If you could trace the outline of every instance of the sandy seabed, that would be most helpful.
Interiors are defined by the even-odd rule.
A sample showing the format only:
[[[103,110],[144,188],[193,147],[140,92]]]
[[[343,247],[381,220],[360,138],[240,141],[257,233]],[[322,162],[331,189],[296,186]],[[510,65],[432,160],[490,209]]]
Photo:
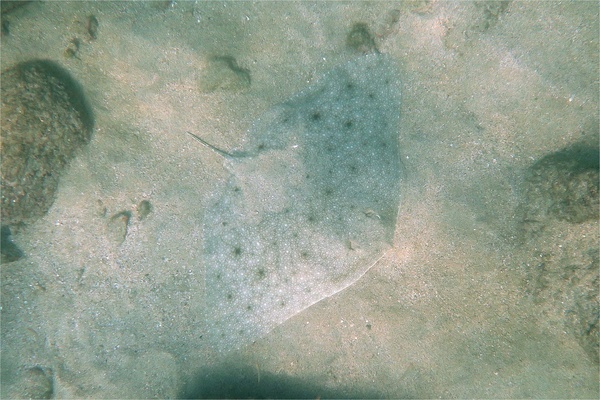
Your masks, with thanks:
[[[95,127],[91,142],[77,155],[61,179],[57,197],[47,215],[30,225],[13,231],[12,239],[27,256],[2,266],[2,397],[111,398],[234,397],[392,397],[599,398],[598,366],[593,347],[567,321],[569,299],[553,295],[551,278],[543,287],[532,282],[532,265],[584,265],[598,253],[598,219],[575,224],[549,220],[543,232],[531,238],[519,213],[528,168],[543,157],[580,141],[598,143],[598,4],[594,2],[422,2],[34,2],[2,16],[10,23],[2,39],[2,70],[22,61],[38,58],[56,60],[81,83],[94,111]],[[353,285],[295,315],[256,343],[226,354],[215,352],[203,338],[205,305],[201,221],[214,183],[228,178],[220,158],[189,138],[188,130],[223,148],[233,148],[258,116],[305,87],[325,71],[373,48],[352,45],[347,36],[356,22],[368,25],[377,50],[394,58],[401,65],[403,93],[399,138],[405,175],[393,249]],[[111,217],[124,212],[131,214],[125,236]],[[98,22],[90,33],[90,15]]]

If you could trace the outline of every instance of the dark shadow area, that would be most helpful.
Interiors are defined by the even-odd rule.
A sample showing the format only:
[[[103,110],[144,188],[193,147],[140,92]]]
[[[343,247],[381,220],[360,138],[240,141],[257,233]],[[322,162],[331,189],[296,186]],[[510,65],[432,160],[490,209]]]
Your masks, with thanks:
[[[558,165],[569,169],[572,174],[576,174],[590,170],[595,171],[600,170],[600,151],[597,146],[592,146],[584,142],[579,142],[546,156],[534,164],[533,169],[547,168],[549,166]]]
[[[385,397],[379,392],[373,389],[342,388],[332,389],[324,386],[321,382],[296,378],[281,374],[276,374],[260,370],[258,366],[249,366],[230,362],[216,368],[201,370],[193,381],[187,383],[178,398],[193,399],[220,399],[224,398],[259,399],[277,398],[282,399],[310,399],[325,398],[368,399]]]
[[[10,228],[7,226],[1,226],[0,248],[1,258],[0,263],[6,263],[15,261],[23,257],[23,253],[18,247],[10,238],[11,234]]]

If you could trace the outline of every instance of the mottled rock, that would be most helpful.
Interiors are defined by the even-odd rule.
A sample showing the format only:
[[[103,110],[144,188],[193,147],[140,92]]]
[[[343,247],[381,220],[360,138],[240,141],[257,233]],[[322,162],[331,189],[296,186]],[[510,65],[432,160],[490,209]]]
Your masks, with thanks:
[[[529,170],[525,195],[526,199],[523,205],[524,219],[530,221],[542,220],[549,217],[574,223],[580,223],[599,218],[599,188],[600,184],[599,171],[599,151],[597,147],[583,143],[579,143],[546,156],[535,163]]]
[[[598,301],[599,289],[598,223],[599,201],[599,156],[596,133],[591,140],[579,143],[545,156],[529,168],[524,191],[524,196],[520,208],[522,223],[523,245],[531,257],[525,264],[527,290],[549,320],[561,321],[565,328],[574,335],[591,360],[598,365],[600,358],[600,305]]]
[[[1,188],[2,224],[7,225],[29,223],[44,215],[53,203],[60,176],[66,166],[79,148],[89,142],[94,124],[92,112],[86,101],[81,87],[70,75],[67,71],[54,62],[45,60],[33,60],[18,64],[2,73],[1,97],[2,103],[0,128],[1,136]]]

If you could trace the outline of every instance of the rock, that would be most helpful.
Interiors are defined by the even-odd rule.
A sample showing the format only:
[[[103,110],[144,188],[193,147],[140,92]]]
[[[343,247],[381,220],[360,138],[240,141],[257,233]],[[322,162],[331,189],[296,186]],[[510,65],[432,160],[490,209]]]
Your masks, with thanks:
[[[599,152],[598,147],[584,143],[579,143],[546,156],[539,160],[529,169],[524,206],[524,219],[529,221],[542,220],[548,217],[575,223],[580,223],[599,218],[599,188],[600,184],[599,171]]]
[[[0,128],[1,136],[1,188],[2,224],[9,225],[31,223],[45,214],[53,203],[60,176],[79,148],[89,142],[94,124],[93,115],[80,86],[67,71],[54,62],[46,60],[33,60],[18,64],[2,73],[1,99],[2,103]]]
[[[547,319],[557,321],[573,334],[592,362],[598,364],[600,360],[600,305],[598,300],[599,290],[598,222],[599,200],[599,156],[597,133],[591,141],[579,143],[545,156],[529,168],[520,209],[524,247],[529,259],[526,263],[526,288]]]
[[[347,34],[346,41],[346,45],[351,49],[357,52],[366,54],[369,53],[379,53],[373,37],[366,23],[356,23],[352,25],[350,32]]]
[[[122,244],[126,238],[128,229],[129,222],[131,218],[131,211],[121,211],[111,217],[108,223],[108,236],[111,242],[117,245]]]
[[[138,218],[140,221],[145,219],[152,211],[152,204],[147,200],[143,200],[138,204],[137,209]]]

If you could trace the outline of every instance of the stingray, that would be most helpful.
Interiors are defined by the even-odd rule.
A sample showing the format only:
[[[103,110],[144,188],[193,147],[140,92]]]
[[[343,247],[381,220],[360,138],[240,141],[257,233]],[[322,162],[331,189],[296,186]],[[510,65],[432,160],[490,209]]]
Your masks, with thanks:
[[[391,248],[399,205],[401,173],[398,139],[398,125],[400,105],[400,86],[397,67],[391,58],[379,53],[357,58],[326,73],[311,86],[269,110],[252,125],[239,147],[229,151],[220,150],[193,134],[198,140],[222,156],[231,177],[216,188],[206,208],[203,223],[203,252],[205,268],[206,318],[206,337],[213,347],[221,352],[238,349],[264,336],[275,327],[313,304],[342,290],[355,282]]]

